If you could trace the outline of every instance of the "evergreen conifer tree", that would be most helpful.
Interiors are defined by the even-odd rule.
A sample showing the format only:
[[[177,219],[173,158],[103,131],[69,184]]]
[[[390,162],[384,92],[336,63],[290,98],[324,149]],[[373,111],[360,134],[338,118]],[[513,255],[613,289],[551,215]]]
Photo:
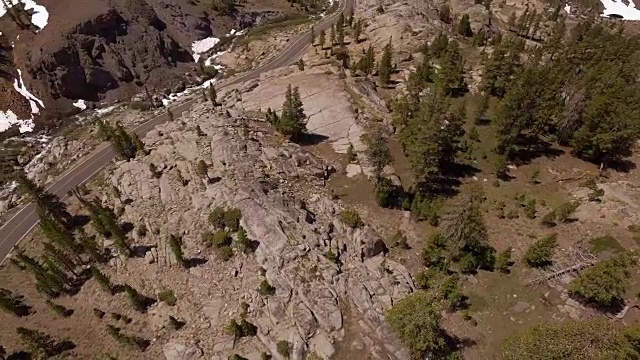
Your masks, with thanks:
[[[172,233],[169,237],[169,245],[175,257],[178,264],[182,267],[186,268],[188,264],[184,257],[182,249],[182,245],[180,239],[174,235]]]
[[[97,267],[93,266],[91,266],[91,272],[92,276],[100,286],[103,290],[111,294],[115,293],[114,292],[115,287],[114,286],[108,277],[100,271]]]
[[[460,35],[467,37],[471,37],[473,36],[473,32],[471,28],[470,19],[469,15],[468,14],[464,14],[461,18],[458,24],[457,31]]]
[[[21,340],[36,359],[45,359],[50,357],[56,355],[56,347],[57,343],[55,339],[43,332],[22,327],[18,327],[16,331]]]
[[[392,49],[391,38],[384,48],[383,54],[378,67],[378,73],[381,84],[384,86],[388,85],[390,81],[390,77],[393,70],[392,63],[392,55],[393,47]]]
[[[30,307],[23,301],[22,296],[15,295],[14,293],[9,290],[0,287],[0,309],[13,314],[19,317],[26,316],[30,314]]]
[[[306,130],[306,126],[304,122],[306,116],[304,113],[303,105],[301,101],[299,91],[297,87],[293,89],[288,85],[283,106],[282,114],[276,126],[278,131],[284,135],[288,136],[292,139],[298,139]]]
[[[326,32],[323,30],[321,30],[319,34],[319,41],[320,49],[323,51],[326,40]]]
[[[218,106],[217,97],[217,95],[215,87],[214,87],[212,83],[209,87],[209,98],[211,102],[214,107]]]

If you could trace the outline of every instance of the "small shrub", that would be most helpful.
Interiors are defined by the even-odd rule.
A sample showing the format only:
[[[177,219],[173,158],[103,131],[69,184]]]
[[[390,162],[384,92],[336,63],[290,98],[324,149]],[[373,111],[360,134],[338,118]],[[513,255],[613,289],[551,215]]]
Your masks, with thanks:
[[[539,182],[540,169],[538,168],[536,168],[532,173],[530,176],[529,181],[532,184],[538,184]]]
[[[338,255],[336,254],[331,250],[328,251],[324,253],[324,255],[327,259],[336,264],[339,264],[340,261]]]
[[[534,199],[529,199],[526,204],[524,208],[524,212],[526,217],[530,219],[535,219],[536,215],[536,200]]]
[[[209,215],[209,221],[215,228],[220,229],[224,229],[225,225],[225,212],[224,208],[220,207],[215,207]]]
[[[564,223],[568,222],[572,220],[571,216],[575,211],[579,205],[579,203],[574,201],[575,202],[568,202],[564,203],[557,208],[556,212],[557,220],[562,223]]]
[[[344,210],[339,214],[339,218],[341,222],[353,229],[362,227],[364,224],[362,221],[358,212],[352,209],[347,209],[349,210]]]
[[[238,231],[237,233],[236,246],[238,250],[244,253],[250,252],[252,250],[251,246],[251,242],[248,238],[246,234],[246,232],[242,226],[240,226]]]
[[[201,239],[202,243],[209,247],[212,245],[213,234],[211,231],[207,230],[201,234]]]
[[[261,355],[261,360],[271,360],[272,358],[273,357],[269,354],[265,352],[262,352]]]
[[[169,289],[165,289],[158,294],[158,299],[166,304],[170,306],[175,306],[177,299],[173,291]]]
[[[275,294],[275,289],[276,288],[269,284],[269,282],[265,279],[263,279],[259,286],[258,291],[260,295],[265,296],[270,296]]]
[[[221,260],[226,262],[226,261],[230,260],[233,256],[233,251],[230,246],[226,245],[218,248],[217,251],[218,255]]]
[[[95,316],[100,319],[101,319],[105,316],[105,312],[97,308],[94,308],[93,311],[94,316]]]
[[[288,341],[284,340],[281,340],[276,343],[276,348],[278,353],[282,356],[289,359],[292,348],[291,345]]]
[[[231,232],[237,232],[239,228],[239,223],[242,216],[241,212],[238,208],[233,208],[233,209],[226,211],[224,215],[224,222],[226,227],[230,229]]]
[[[354,148],[352,144],[351,143],[347,149],[347,158],[350,164],[356,161],[357,159],[357,155]]]
[[[512,260],[511,262],[512,248],[509,248],[497,254],[495,265],[495,269],[502,273],[509,273],[510,271],[509,267],[513,264]]]
[[[531,267],[538,268],[547,266],[551,264],[553,255],[557,246],[557,234],[554,233],[538,240],[531,245],[527,250],[525,254],[524,258],[527,264]]]
[[[410,249],[410,247],[407,241],[408,241],[407,237],[403,234],[401,230],[398,230],[394,235],[391,240],[392,242],[392,247],[397,247],[403,249]]]
[[[508,213],[507,211],[506,218],[509,219],[515,219],[519,218],[519,214],[518,209],[514,208],[515,209],[511,209]]]
[[[229,233],[223,230],[220,230],[213,234],[212,240],[211,240],[213,245],[217,248],[221,248],[227,246],[227,247],[231,245],[231,240],[232,242],[231,236],[230,238]]]
[[[169,326],[175,330],[180,330],[186,323],[183,321],[178,320],[178,319],[173,316],[169,316]]]
[[[141,237],[145,237],[147,234],[147,228],[145,224],[140,224],[137,229],[136,231],[138,236]]]
[[[547,227],[551,228],[556,226],[556,212],[557,211],[553,210],[543,216],[541,220],[541,224]]]

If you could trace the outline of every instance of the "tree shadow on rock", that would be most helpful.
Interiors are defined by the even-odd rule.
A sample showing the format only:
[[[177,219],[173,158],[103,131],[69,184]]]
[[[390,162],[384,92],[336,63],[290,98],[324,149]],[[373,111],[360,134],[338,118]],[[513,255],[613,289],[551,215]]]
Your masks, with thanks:
[[[125,233],[129,233],[134,230],[135,226],[130,222],[124,222],[123,224],[122,222],[121,228]]]
[[[197,266],[205,264],[209,261],[205,258],[193,257],[195,258],[190,258],[186,260],[186,267],[189,268],[197,267]]]
[[[146,254],[146,253],[150,251],[152,247],[148,245],[140,244],[142,245],[135,245],[131,247],[131,251],[134,257],[136,257],[143,258]]]
[[[71,223],[74,228],[79,228],[83,227],[88,224],[89,224],[90,220],[91,220],[89,216],[85,215],[73,215],[72,220],[71,218]]]
[[[308,146],[317,145],[328,139],[329,139],[329,137],[324,135],[318,134],[307,133],[302,135],[295,140],[295,143],[302,146]]]

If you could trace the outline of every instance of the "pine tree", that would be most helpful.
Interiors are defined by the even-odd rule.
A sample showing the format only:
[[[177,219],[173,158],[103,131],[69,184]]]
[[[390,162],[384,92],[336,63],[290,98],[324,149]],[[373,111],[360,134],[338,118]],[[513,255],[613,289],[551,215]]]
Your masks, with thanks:
[[[353,36],[356,43],[360,43],[360,37],[362,33],[362,22],[360,19],[356,21],[354,29],[354,34]]]
[[[119,122],[116,122],[114,131],[115,137],[114,141],[119,145],[115,146],[120,156],[124,159],[131,159],[135,157],[137,150],[133,141],[132,137],[123,127]]]
[[[336,37],[336,32],[335,25],[332,25],[330,32],[330,45],[332,48],[335,43]]]
[[[49,299],[48,298],[45,302],[54,312],[60,316],[65,317],[69,317],[73,312],[73,311],[59,304],[54,303],[54,302]]]
[[[136,290],[126,283],[123,288],[128,298],[135,310],[141,312],[145,312],[148,306],[148,299],[142,295]]]
[[[126,240],[125,234],[121,227],[117,223],[115,213],[111,209],[101,205],[97,199],[90,201],[83,198],[77,190],[73,190],[74,194],[85,208],[85,209],[89,211],[92,224],[97,231],[105,236],[109,236],[113,239],[115,247],[120,251],[122,255],[131,256],[131,250]]]
[[[77,278],[78,274],[76,272],[77,265],[74,260],[70,257],[62,250],[58,248],[49,242],[46,242],[43,244],[45,256],[49,257],[55,264],[76,276]]]
[[[41,331],[21,327],[17,327],[16,331],[21,340],[36,359],[45,359],[50,357],[56,355],[56,347],[57,343],[55,339]]]
[[[298,68],[300,71],[304,71],[305,67],[305,64],[302,58],[297,62]]]
[[[392,54],[393,50],[391,42],[391,38],[384,48],[383,54],[381,59],[379,63],[378,72],[381,84],[384,86],[388,85],[390,81],[390,77],[393,70],[392,61]]]
[[[61,226],[67,229],[72,228],[72,216],[67,210],[66,206],[57,195],[48,192],[36,184],[22,172],[18,172],[16,178],[20,192],[24,194],[29,200],[33,201],[38,209],[41,219],[48,218],[56,222]]]
[[[166,114],[168,118],[169,121],[173,121],[174,119],[174,115],[170,108],[167,107]]]
[[[301,101],[299,91],[297,87],[293,89],[288,85],[283,106],[282,114],[278,122],[276,127],[279,132],[290,137],[292,139],[298,139],[306,130],[306,126],[304,122],[306,116],[304,113],[303,105]]]
[[[21,249],[16,249],[14,253],[15,259],[16,261],[33,275],[36,281],[36,285],[39,291],[42,292],[51,297],[57,297],[64,289],[64,282],[60,282],[59,279],[52,275],[41,263],[25,254]]]
[[[470,19],[469,15],[468,14],[464,14],[460,20],[457,28],[457,32],[461,35],[467,37],[471,37],[473,36],[473,32],[471,28]]]
[[[473,114],[473,121],[475,125],[481,125],[484,118],[489,107],[489,95],[486,93],[484,93],[481,98]]]
[[[515,31],[516,27],[516,15],[515,11],[510,13],[508,20],[508,30],[511,31]]]
[[[494,264],[494,257],[495,251],[488,243],[488,234],[480,206],[484,196],[480,187],[473,186],[468,189],[456,206],[452,208],[450,213],[443,219],[441,227],[441,234],[446,244],[447,249],[453,261],[460,263],[461,270],[465,272],[474,271],[479,268],[492,268]]]
[[[336,25],[336,29],[337,27],[338,29],[344,27],[345,20],[344,15],[342,12],[339,15]]]
[[[363,72],[368,75],[369,75],[373,72],[375,65],[374,50],[371,44],[363,56],[359,61],[357,66],[359,70]]]
[[[114,286],[108,277],[100,271],[97,267],[93,266],[91,266],[91,272],[92,276],[100,286],[103,290],[111,294],[115,293],[114,292],[115,287]]]
[[[315,31],[313,25],[310,30],[310,34],[311,44],[313,46],[315,42]]]
[[[9,290],[0,287],[0,309],[13,314],[19,317],[21,317],[29,315],[31,307],[26,304],[23,300],[22,296],[16,295]]]
[[[217,97],[217,95],[215,87],[214,87],[212,83],[209,87],[209,98],[211,102],[214,107],[218,106]]]
[[[320,49],[323,51],[326,40],[326,34],[324,30],[321,30],[319,34],[319,41]]]
[[[448,47],[441,62],[441,68],[438,73],[437,84],[440,90],[447,94],[456,94],[463,90],[464,86],[463,71],[463,60],[458,43],[454,41],[449,42]]]
[[[448,4],[444,3],[440,8],[438,13],[440,21],[447,23],[447,24],[451,22],[451,8]]]
[[[104,260],[103,252],[97,243],[94,238],[88,236],[83,228],[79,228],[77,231],[77,238],[80,245],[84,253],[89,255],[94,262],[103,262]]]
[[[147,154],[144,143],[143,143],[138,135],[134,132],[133,132],[131,136],[132,137],[132,141],[137,153],[140,154],[146,155]]]
[[[178,264],[182,267],[186,268],[188,264],[188,263],[185,259],[183,254],[181,240],[177,237],[175,235],[171,234],[169,237],[169,245],[171,249],[171,250],[175,257]]]
[[[344,27],[338,27],[337,30],[337,42],[338,46],[342,47],[344,44],[345,32]]]

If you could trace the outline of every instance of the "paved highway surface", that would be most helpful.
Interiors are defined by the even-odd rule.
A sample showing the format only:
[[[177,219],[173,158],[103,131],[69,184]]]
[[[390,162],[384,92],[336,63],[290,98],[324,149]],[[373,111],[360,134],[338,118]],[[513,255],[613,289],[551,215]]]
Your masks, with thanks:
[[[64,198],[69,190],[85,182],[105,167],[114,157],[114,152],[110,144],[104,143],[82,159],[47,188],[46,190]],[[273,59],[260,67],[239,76],[222,81],[216,88],[221,88],[239,84],[246,81],[258,78],[262,73],[295,63],[303,54],[310,43],[311,34],[307,32],[297,36],[290,40],[283,51]],[[28,234],[39,223],[34,204],[28,204],[20,210],[0,228],[0,258],[3,262],[14,246]],[[314,28],[317,34],[322,30],[328,30],[337,20],[340,13],[346,13],[353,9],[355,0],[343,0],[342,6],[337,12],[315,24]],[[133,129],[139,135],[144,136],[157,125],[168,121],[168,117],[164,114],[148,120]],[[177,105],[170,110],[178,116],[199,101],[199,96]]]

